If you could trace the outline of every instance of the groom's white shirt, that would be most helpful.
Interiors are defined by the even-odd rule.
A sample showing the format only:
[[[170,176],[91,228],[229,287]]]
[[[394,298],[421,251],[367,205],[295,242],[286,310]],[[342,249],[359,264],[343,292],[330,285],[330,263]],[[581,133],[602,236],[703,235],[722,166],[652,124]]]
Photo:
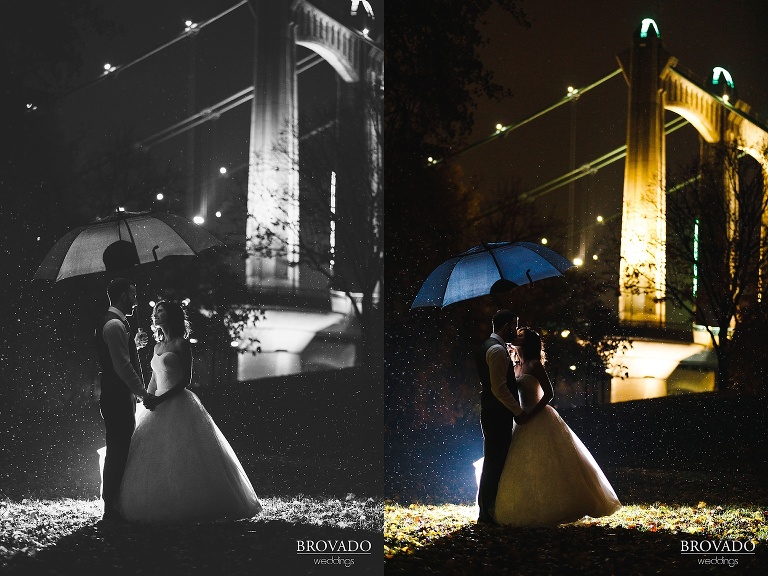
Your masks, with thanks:
[[[511,393],[507,385],[507,376],[510,360],[505,341],[496,333],[492,333],[490,338],[497,341],[497,345],[491,346],[486,353],[486,361],[489,367],[492,392],[497,399],[515,415],[520,415],[523,411],[515,395]]]
[[[129,348],[129,335],[123,322],[127,322],[125,315],[118,309],[110,306],[109,311],[119,316],[120,320],[112,319],[106,322],[103,328],[102,335],[108,347],[114,368],[118,376],[136,396],[144,395],[144,387],[139,376],[131,363]]]

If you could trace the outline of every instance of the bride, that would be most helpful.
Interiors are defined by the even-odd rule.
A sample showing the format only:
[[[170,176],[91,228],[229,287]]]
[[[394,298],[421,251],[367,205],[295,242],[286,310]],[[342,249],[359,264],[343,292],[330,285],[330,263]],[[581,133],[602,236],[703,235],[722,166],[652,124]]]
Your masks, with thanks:
[[[147,410],[138,417],[120,490],[118,509],[128,521],[143,523],[191,523],[227,519],[250,518],[262,510],[253,488],[233,450],[195,394],[186,389],[192,374],[192,356],[188,339],[189,327],[185,312],[178,304],[165,301],[157,304],[152,315],[156,344],[151,362],[152,372],[148,393],[157,395],[147,400]]]
[[[521,362],[514,368],[521,404],[527,415],[523,422],[514,424],[512,438],[504,468],[499,483],[494,515],[499,524],[519,526],[551,526],[575,521],[585,516],[598,517],[611,515],[622,507],[610,484],[590,453],[580,440],[547,402],[552,398],[551,385],[542,364],[542,349],[540,336],[530,328],[520,328],[513,344]],[[542,388],[543,383],[549,389],[547,395]]]

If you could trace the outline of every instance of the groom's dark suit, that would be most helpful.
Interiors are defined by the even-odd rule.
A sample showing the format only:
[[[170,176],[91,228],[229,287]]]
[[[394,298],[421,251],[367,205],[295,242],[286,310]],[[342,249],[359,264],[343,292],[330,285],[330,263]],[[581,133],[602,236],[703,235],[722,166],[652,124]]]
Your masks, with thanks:
[[[523,412],[505,383],[496,382],[497,388],[503,386],[505,390],[493,390],[491,362],[498,363],[494,368],[496,373],[494,377],[498,380],[500,370],[505,378],[511,363],[506,355],[506,364],[503,364],[506,353],[506,345],[501,338],[494,334],[476,350],[476,361],[479,377],[482,384],[481,399],[481,426],[483,434],[484,461],[481,474],[478,493],[479,521],[493,522],[492,509],[496,499],[498,484],[505,462],[511,439],[515,413]],[[501,392],[504,403],[496,395]],[[513,376],[511,382],[515,382]],[[512,408],[517,409],[513,413]]]
[[[134,394],[137,386],[144,388],[139,375],[140,371],[136,346],[130,335],[128,323],[113,307],[98,322],[95,332],[95,340],[101,372],[101,386],[100,407],[106,430],[106,453],[103,472],[103,498],[105,505],[105,517],[114,514],[120,487],[127,460],[131,438],[135,425],[135,412],[136,406]],[[105,330],[106,325],[116,319],[120,324],[113,323]]]

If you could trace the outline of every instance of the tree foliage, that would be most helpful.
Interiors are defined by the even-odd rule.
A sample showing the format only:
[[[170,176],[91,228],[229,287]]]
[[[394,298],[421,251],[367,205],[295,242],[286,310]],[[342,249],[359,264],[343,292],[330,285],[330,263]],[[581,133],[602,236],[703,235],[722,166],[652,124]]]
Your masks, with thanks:
[[[763,170],[760,164],[743,153],[739,141],[708,146],[698,160],[682,170],[682,184],[668,193],[666,210],[667,240],[666,246],[667,272],[664,298],[685,314],[687,319],[707,331],[718,362],[715,378],[716,388],[723,390],[734,386],[732,376],[735,358],[734,335],[740,330],[740,321],[755,315],[749,311],[757,306],[768,261],[768,237],[764,223],[768,207]],[[621,280],[631,289],[636,275]]]

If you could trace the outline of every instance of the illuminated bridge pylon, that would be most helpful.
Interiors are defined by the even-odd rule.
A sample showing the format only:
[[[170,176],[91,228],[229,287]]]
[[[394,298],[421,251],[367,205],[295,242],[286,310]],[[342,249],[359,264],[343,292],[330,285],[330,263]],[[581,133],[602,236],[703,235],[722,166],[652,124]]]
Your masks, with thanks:
[[[763,155],[768,141],[768,132],[749,112],[749,107],[741,101],[732,102],[735,90],[730,75],[723,68],[715,68],[708,87],[702,86],[678,65],[678,60],[663,49],[658,27],[653,20],[646,19],[634,34],[632,47],[617,57],[629,87],[627,142],[623,199],[619,311],[619,319],[624,325],[646,327],[663,327],[666,320],[665,304],[666,258],[666,184],[664,110],[670,110],[685,118],[696,128],[702,141],[709,144],[734,143],[761,163],[768,174],[768,162]],[[706,145],[702,145],[702,154],[706,153]]]
[[[254,82],[249,158],[247,239],[251,243],[265,229],[270,230],[274,240],[274,253],[249,256],[246,262],[246,283],[259,292],[292,292],[313,290],[308,278],[303,284],[299,274],[299,185],[298,160],[299,148],[296,45],[309,48],[329,63],[342,81],[339,86],[335,126],[339,138],[349,149],[366,150],[365,160],[339,157],[335,180],[336,238],[354,238],[358,231],[355,222],[360,216],[355,207],[364,188],[372,189],[380,160],[380,144],[370,119],[376,114],[367,95],[383,82],[383,50],[359,32],[350,29],[305,0],[250,0],[256,23]],[[346,265],[352,265],[353,255],[343,253],[344,247],[355,243],[339,241],[336,245],[334,273],[343,274]]]

